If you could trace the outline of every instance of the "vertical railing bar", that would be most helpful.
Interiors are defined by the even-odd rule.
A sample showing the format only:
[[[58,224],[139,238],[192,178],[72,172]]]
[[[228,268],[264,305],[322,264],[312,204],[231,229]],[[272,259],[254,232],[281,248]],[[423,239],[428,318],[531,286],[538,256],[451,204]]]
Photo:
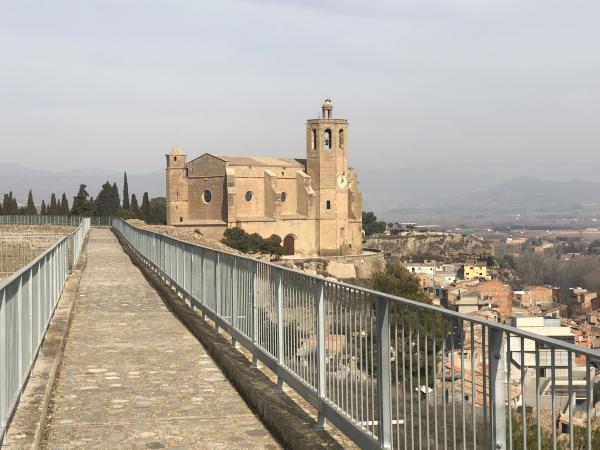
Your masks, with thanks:
[[[409,336],[408,348],[409,362],[409,389],[410,411],[410,419],[411,423],[410,427],[411,445],[411,449],[415,448],[414,424],[415,420],[414,413],[414,399],[413,395],[414,389],[413,383],[414,379],[413,373],[413,329],[414,321],[412,321],[408,324]]]
[[[569,426],[569,446],[570,450],[574,450],[574,441],[573,418],[573,408],[574,404],[573,397],[573,388],[572,381],[573,383],[572,370],[572,353],[568,350],[568,394]]]
[[[481,345],[482,349],[482,379],[483,401],[483,427],[482,431],[483,443],[484,448],[487,448],[487,444],[489,433],[488,425],[487,420],[488,416],[487,405],[487,386],[486,377],[487,379],[486,370],[487,370],[486,363],[486,327],[482,325],[482,341]],[[489,338],[488,340],[488,346],[489,344]]]
[[[513,450],[513,444],[512,421],[512,384],[511,373],[512,361],[511,340],[511,336],[509,333],[507,336],[507,355],[506,359],[507,363],[507,385],[508,397],[507,402],[508,410],[507,408],[508,418],[508,446],[509,450]]]
[[[453,450],[456,450],[456,443],[457,439],[456,432],[456,410],[455,387],[456,380],[455,377],[455,366],[454,362],[455,354],[455,339],[456,331],[455,326],[457,322],[455,318],[453,321],[453,328],[452,332],[450,336],[450,342],[451,348],[450,352],[451,378],[451,398],[452,420],[452,444]]]
[[[521,385],[521,407],[522,439],[522,444],[523,450],[527,450],[527,434],[526,430],[527,424],[526,408],[525,401],[525,352],[524,345],[525,341],[523,337],[520,337],[521,364],[520,371],[521,369],[521,375],[520,379]]]
[[[391,448],[392,430],[392,417],[390,400],[390,373],[391,369],[390,356],[390,339],[389,304],[388,300],[382,297],[377,297],[376,313],[377,327],[377,376],[378,374],[377,390],[379,410],[379,417],[378,436],[381,447],[386,448]]]
[[[425,323],[425,328],[424,345],[425,349],[424,353],[425,363],[425,394],[426,402],[425,406],[426,410],[426,437],[427,449],[430,450],[430,432],[429,401],[429,365],[428,361],[429,353],[428,329],[430,329],[427,325],[427,320]],[[431,317],[432,319],[429,325],[432,329],[434,326],[434,315],[429,313],[424,317]]]
[[[464,322],[462,319],[460,322],[461,338],[461,344],[460,348],[461,354],[461,395],[462,429],[462,434],[463,450],[467,450],[466,417],[465,392],[465,374],[464,341]]]
[[[556,410],[556,395],[555,362],[555,350],[554,345],[551,349],[551,382],[552,386],[551,397],[551,409],[552,431],[552,444],[553,450],[557,449]],[[524,398],[522,392],[522,399]]]
[[[593,378],[591,374],[592,369],[590,363],[590,357],[586,355],[586,399],[587,407],[586,428],[586,432],[587,450],[592,450],[592,417],[593,389]]]
[[[535,365],[536,363],[535,372],[536,377],[535,382],[536,396],[535,400],[536,404],[536,428],[537,444],[538,450],[541,450],[542,446],[541,437],[541,427],[539,414],[540,408],[540,361],[539,348],[539,344],[536,340],[535,345]]]
[[[436,324],[438,320],[436,316],[437,313],[434,313],[432,323],[432,348],[433,382],[433,391],[434,413],[434,427],[435,445],[435,449],[438,450],[438,420],[437,385],[436,379],[438,374],[437,369],[437,350],[436,346],[437,326]]]
[[[443,435],[444,449],[447,450],[448,446],[447,435],[447,394],[446,371],[446,336],[444,336],[442,340],[442,359],[441,363],[442,379],[443,393],[442,398],[443,414],[442,412],[443,424]]]
[[[418,435],[419,449],[423,448],[422,447],[422,429],[421,424],[422,420],[421,401],[421,381],[420,374],[421,370],[420,353],[420,319],[419,310],[417,309],[415,314],[416,334],[417,374],[417,402],[418,418],[417,422],[418,426]]]

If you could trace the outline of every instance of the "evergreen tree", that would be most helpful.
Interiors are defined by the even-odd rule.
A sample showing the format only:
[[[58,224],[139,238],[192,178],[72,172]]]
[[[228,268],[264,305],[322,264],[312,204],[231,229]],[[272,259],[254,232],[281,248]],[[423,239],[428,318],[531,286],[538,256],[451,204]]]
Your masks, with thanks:
[[[3,215],[2,209],[2,205],[0,202],[0,215]]]
[[[166,224],[166,197],[155,197],[150,200],[150,215],[148,223],[157,224]]]
[[[32,192],[30,189],[28,196],[26,211],[27,215],[37,215],[37,211],[35,207]]]
[[[149,199],[148,192],[144,192],[143,197],[140,213],[142,220],[146,221],[147,223],[150,219],[151,213],[150,203]]]
[[[71,210],[71,214],[79,216],[88,216],[92,215],[92,207],[91,203],[93,199],[88,200],[89,194],[86,190],[86,184],[81,184],[79,188],[78,194],[74,198],[73,205]]]
[[[10,214],[10,207],[9,198],[8,194],[4,194],[3,198],[2,207],[3,210],[6,215]]]
[[[117,210],[121,208],[120,197],[119,191],[116,182],[114,182],[112,186],[112,202],[111,202],[114,213],[110,215],[116,215]]]
[[[57,215],[58,213],[57,203],[55,194],[53,193],[52,192],[50,203],[47,211],[48,215]]]
[[[138,218],[140,217],[140,211],[136,195],[134,194],[132,194],[131,199],[131,207],[130,209],[133,214]]]
[[[124,174],[123,195],[122,209],[130,210],[130,204],[128,186],[127,175],[125,171]]]
[[[114,204],[112,199],[113,195],[113,188],[107,180],[102,186],[101,190],[97,196],[94,205],[94,216],[107,216],[114,215],[114,209],[113,211]]]
[[[63,193],[62,196],[60,204],[60,214],[63,215],[68,215],[69,213],[69,206],[67,197],[65,193]]]
[[[43,201],[42,199],[41,208],[40,214],[43,215],[47,215],[47,210],[46,205],[44,199]]]
[[[90,216],[94,216],[95,206],[95,202],[93,197],[90,197],[89,203],[90,205]]]
[[[18,205],[16,200],[13,196],[12,190],[11,192],[10,190],[9,194],[4,194],[2,208],[4,214],[8,215],[12,215],[17,214],[19,213],[18,208],[19,210]]]

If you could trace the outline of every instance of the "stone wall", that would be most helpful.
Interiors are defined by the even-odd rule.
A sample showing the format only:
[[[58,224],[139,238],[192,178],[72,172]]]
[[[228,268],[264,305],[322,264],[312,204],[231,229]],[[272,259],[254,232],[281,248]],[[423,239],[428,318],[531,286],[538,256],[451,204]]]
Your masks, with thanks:
[[[0,225],[0,279],[6,278],[23,267],[67,234],[74,231],[75,227],[48,225]]]

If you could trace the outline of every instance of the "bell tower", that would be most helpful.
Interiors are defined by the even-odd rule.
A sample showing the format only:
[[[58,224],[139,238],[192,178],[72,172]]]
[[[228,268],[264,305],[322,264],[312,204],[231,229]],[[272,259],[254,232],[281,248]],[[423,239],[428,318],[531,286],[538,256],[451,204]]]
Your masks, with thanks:
[[[166,211],[167,225],[174,225],[183,224],[188,218],[188,191],[186,161],[186,156],[178,147],[173,147],[171,151],[166,155]]]
[[[307,162],[307,171],[312,180],[313,187],[315,191],[317,204],[316,213],[316,226],[317,246],[321,255],[341,255],[350,253],[350,239],[348,231],[348,132],[348,120],[333,118],[333,105],[331,99],[326,99],[322,106],[322,117],[315,119],[308,119],[306,128]]]

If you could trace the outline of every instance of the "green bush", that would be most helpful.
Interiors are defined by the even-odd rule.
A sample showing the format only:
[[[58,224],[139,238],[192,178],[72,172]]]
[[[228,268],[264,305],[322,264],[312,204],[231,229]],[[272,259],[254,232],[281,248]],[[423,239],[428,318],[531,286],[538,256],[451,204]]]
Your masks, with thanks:
[[[245,253],[260,253],[281,256],[283,253],[282,241],[280,237],[274,234],[265,239],[257,233],[248,234],[241,228],[236,227],[225,230],[224,237],[221,242],[230,247],[241,251]]]

